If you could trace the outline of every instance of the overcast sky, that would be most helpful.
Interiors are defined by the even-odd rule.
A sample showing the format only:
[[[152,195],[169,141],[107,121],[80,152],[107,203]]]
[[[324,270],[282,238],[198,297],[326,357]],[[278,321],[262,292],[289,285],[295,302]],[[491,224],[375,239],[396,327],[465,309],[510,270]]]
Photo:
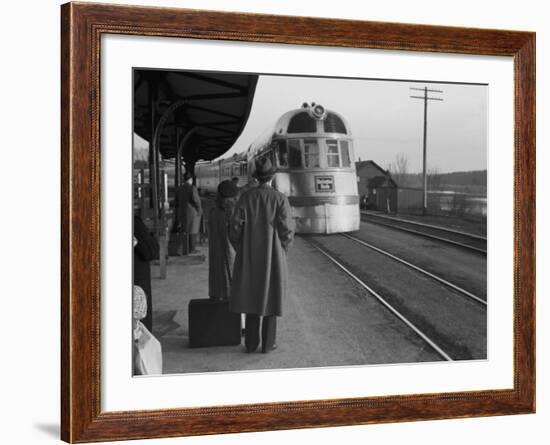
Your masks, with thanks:
[[[339,79],[260,75],[251,112],[246,127],[234,146],[224,156],[243,151],[284,113],[292,109],[300,107],[303,102],[315,102],[342,115],[349,122],[354,140],[356,157],[363,160],[372,159],[384,168],[394,161],[397,154],[404,153],[408,159],[409,172],[421,172],[422,166],[423,100],[413,99],[409,95],[423,95],[420,91],[411,91],[410,87],[427,87],[444,91],[444,93],[431,93],[445,101],[430,101],[428,105],[428,168],[435,168],[440,172],[462,171],[485,169],[487,164],[487,86],[369,80]]]

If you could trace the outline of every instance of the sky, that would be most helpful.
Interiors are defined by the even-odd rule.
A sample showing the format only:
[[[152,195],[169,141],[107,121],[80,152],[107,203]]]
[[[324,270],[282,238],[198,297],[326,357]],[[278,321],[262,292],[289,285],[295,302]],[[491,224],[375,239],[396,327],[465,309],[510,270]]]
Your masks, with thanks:
[[[373,160],[385,169],[394,161],[397,155],[404,154],[408,160],[408,172],[413,173],[422,171],[422,153],[424,100],[410,98],[411,95],[422,95],[423,92],[409,89],[427,86],[444,92],[431,94],[435,97],[440,97],[444,101],[428,101],[427,157],[428,169],[436,169],[438,173],[487,169],[487,101],[488,87],[484,85],[474,85],[403,81],[397,81],[260,75],[249,119],[243,132],[234,145],[223,157],[244,151],[255,139],[273,125],[280,116],[289,110],[301,107],[303,102],[314,102],[343,116],[350,126],[354,142],[356,160]]]

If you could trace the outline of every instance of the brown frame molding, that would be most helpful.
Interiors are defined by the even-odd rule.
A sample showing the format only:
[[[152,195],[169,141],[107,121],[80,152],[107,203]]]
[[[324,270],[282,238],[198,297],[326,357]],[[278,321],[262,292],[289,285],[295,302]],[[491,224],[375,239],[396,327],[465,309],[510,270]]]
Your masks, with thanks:
[[[61,437],[68,443],[270,430],[450,418],[531,413],[535,412],[535,33],[523,32],[282,16],[82,3],[69,3],[61,6],[61,150],[61,222],[61,330]],[[217,407],[121,412],[100,412],[100,150],[99,141],[100,85],[100,36],[105,33],[332,46],[509,56],[514,57],[515,83],[514,327],[514,389],[505,390],[305,401]]]

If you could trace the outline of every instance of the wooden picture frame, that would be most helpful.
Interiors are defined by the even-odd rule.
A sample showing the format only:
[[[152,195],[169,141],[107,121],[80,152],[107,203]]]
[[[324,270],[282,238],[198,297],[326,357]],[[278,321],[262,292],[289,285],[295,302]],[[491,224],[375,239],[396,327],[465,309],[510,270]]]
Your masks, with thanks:
[[[61,378],[61,437],[69,443],[84,442],[330,426],[527,413],[535,412],[535,34],[528,32],[476,29],[313,18],[95,4],[69,3],[61,7],[61,84],[62,207],[61,282],[62,373]],[[514,389],[323,400],[124,412],[102,412],[100,400],[100,174],[100,38],[105,33],[292,44],[506,56],[513,56],[515,74],[514,275]]]

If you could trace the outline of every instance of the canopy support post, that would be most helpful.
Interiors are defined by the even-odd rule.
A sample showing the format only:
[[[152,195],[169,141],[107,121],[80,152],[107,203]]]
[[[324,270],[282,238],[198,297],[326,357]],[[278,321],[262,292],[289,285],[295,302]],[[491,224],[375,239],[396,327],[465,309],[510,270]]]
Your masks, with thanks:
[[[165,279],[167,275],[168,241],[169,235],[169,230],[166,219],[164,201],[162,206],[160,209],[160,221],[158,227],[159,256],[160,274],[160,279]],[[152,141],[152,149],[153,153],[159,154],[160,137],[164,128],[164,126],[170,115],[178,108],[182,106],[186,103],[184,100],[178,100],[168,107],[161,116],[154,130]],[[156,191],[157,203],[156,211],[158,221],[158,212],[159,208],[158,203],[158,187]],[[157,182],[157,188],[158,186],[158,178],[156,178]]]

